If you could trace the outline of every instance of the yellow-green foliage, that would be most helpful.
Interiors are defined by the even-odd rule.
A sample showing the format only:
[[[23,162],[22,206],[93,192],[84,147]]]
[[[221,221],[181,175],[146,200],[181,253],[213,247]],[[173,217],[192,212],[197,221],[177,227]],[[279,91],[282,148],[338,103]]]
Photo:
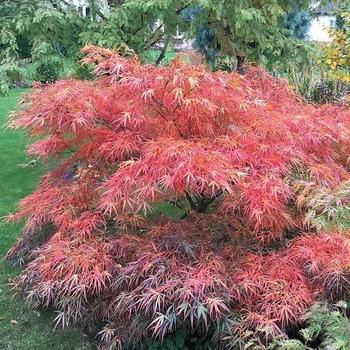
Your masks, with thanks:
[[[338,14],[343,23],[342,27],[338,29],[331,29],[329,32],[331,40],[329,44],[325,46],[324,51],[325,55],[324,60],[326,65],[329,69],[329,74],[334,80],[338,80],[346,83],[350,83],[350,16],[350,12],[345,11]]]

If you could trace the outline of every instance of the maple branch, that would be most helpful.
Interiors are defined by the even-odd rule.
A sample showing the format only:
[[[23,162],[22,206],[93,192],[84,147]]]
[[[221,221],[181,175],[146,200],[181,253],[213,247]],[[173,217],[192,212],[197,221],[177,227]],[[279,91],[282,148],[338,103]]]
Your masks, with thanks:
[[[186,190],[185,192],[186,198],[190,204],[192,210],[197,210],[196,207],[196,205],[192,198]]]
[[[223,194],[223,192],[221,189],[215,196],[211,197],[207,198],[209,197],[202,196],[202,198],[198,200],[198,201],[196,205],[196,211],[200,213],[204,213],[206,211],[210,204],[212,204],[217,198]]]
[[[211,204],[219,197],[223,194],[223,190],[219,190],[217,194],[215,196],[211,197],[206,197],[203,195],[199,196],[199,197],[194,194],[193,195],[196,199],[196,203],[190,195],[186,190],[185,193],[186,198],[190,204],[192,210],[194,210],[199,213],[203,213],[206,212],[206,211],[210,204]]]

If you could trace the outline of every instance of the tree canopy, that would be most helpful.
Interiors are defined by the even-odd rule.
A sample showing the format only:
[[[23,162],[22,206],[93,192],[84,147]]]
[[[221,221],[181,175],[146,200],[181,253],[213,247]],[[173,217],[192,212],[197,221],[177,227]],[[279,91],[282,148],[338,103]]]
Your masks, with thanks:
[[[4,0],[0,8],[0,38],[2,70],[0,74],[3,85],[11,79],[11,72],[20,73],[19,40],[26,40],[30,49],[30,59],[36,61],[54,56],[77,59],[80,47],[86,44],[94,44],[111,48],[123,46],[128,47],[141,54],[160,42],[168,43],[175,34],[177,29],[185,33],[187,38],[198,38],[204,26],[211,34],[211,40],[207,43],[214,52],[233,57],[239,66],[246,60],[261,63],[270,68],[285,63],[285,56],[294,61],[299,61],[306,57],[307,44],[296,39],[284,24],[284,17],[295,8],[296,3],[284,0],[272,1],[232,1],[200,0],[193,1],[177,0],[138,0],[108,1],[88,0],[92,15],[83,18],[69,2],[65,0]],[[307,8],[308,2],[300,1],[299,8]],[[189,11],[192,15],[188,16]]]

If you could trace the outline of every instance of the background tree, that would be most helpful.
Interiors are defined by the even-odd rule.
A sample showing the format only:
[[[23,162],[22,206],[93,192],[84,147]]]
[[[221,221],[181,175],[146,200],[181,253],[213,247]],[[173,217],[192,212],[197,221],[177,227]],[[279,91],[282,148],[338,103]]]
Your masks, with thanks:
[[[303,61],[308,51],[308,46],[303,42],[293,37],[283,24],[283,17],[293,9],[294,2],[284,0],[264,2],[258,1],[218,1],[152,0],[140,1],[136,0],[114,1],[107,2],[110,7],[107,11],[104,1],[90,0],[91,16],[85,18],[79,15],[74,7],[64,0],[7,0],[1,3],[0,16],[1,30],[0,45],[5,48],[1,52],[3,91],[10,81],[8,72],[15,70],[19,73],[24,63],[19,56],[18,38],[25,39],[31,49],[30,60],[37,62],[48,59],[57,59],[75,61],[79,54],[79,48],[85,44],[94,44],[111,48],[126,46],[141,54],[162,42],[165,50],[178,29],[185,33],[187,38],[196,38],[197,47],[213,58],[218,53],[224,56],[231,56],[239,67],[247,60],[263,64],[270,69],[282,66],[287,58],[294,61]],[[185,19],[188,9],[197,13],[190,21]],[[160,63],[164,55],[164,51],[154,61]],[[302,1],[303,6],[307,7],[308,2]]]
[[[311,17],[309,12],[304,9],[300,9],[297,5],[298,4],[294,4],[292,7],[291,11],[289,11],[286,15],[284,19],[284,23],[287,29],[290,29],[297,39],[305,39],[308,32],[310,28],[311,24],[312,17]]]
[[[293,37],[294,32],[288,31],[284,18],[299,9],[308,10],[309,3],[305,2],[284,1],[272,2],[249,1],[227,2],[223,1],[218,4],[214,2],[204,2],[193,8],[196,12],[195,16],[189,11],[192,16],[193,27],[197,30],[196,35],[195,47],[200,49],[211,59],[216,55],[227,56],[233,58],[238,69],[245,61],[261,63],[271,69],[275,68],[288,58],[294,61],[302,61],[306,56],[308,49],[307,44]],[[297,53],[293,58],[293,51]]]
[[[56,59],[64,59],[76,52],[79,35],[79,29],[82,24],[83,19],[77,16],[71,9],[66,7],[54,6],[54,2],[34,0],[26,0],[22,1],[3,1],[0,7],[0,45],[2,48],[0,55],[1,64],[0,81],[2,87],[1,91],[6,91],[12,82],[11,75],[14,69],[23,76],[25,64],[30,61],[34,61],[39,62],[43,60]],[[20,55],[22,49],[18,45],[22,41],[26,42],[29,50],[26,54],[27,58]]]

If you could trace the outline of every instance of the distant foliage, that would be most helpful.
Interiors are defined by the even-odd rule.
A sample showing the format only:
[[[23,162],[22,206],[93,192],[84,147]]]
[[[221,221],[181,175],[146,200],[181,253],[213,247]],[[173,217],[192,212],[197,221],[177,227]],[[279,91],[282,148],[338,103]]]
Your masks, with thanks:
[[[17,45],[18,49],[18,54],[20,58],[24,59],[28,59],[31,57],[31,53],[32,45],[31,43],[26,36],[22,35],[18,35],[16,38]]]
[[[93,81],[66,80],[43,86],[39,85],[22,99],[20,111],[11,117],[10,127],[27,129],[36,142],[28,146],[28,154],[42,158],[51,165],[35,191],[20,201],[16,212],[8,217],[9,221],[25,220],[24,229],[18,241],[7,254],[7,258],[24,264],[24,269],[13,285],[33,305],[51,307],[57,311],[56,324],[64,327],[79,322],[95,322],[105,324],[99,333],[102,349],[110,350],[140,344],[146,338],[169,342],[178,329],[186,329],[195,336],[211,335],[212,347],[228,346],[234,349],[294,349],[298,342],[287,337],[302,326],[305,312],[319,299],[334,303],[349,298],[350,234],[346,226],[339,223],[349,221],[347,187],[349,183],[350,113],[346,105],[315,105],[306,103],[288,87],[285,81],[273,78],[261,68],[247,68],[246,74],[207,71],[204,66],[184,64],[175,58],[167,67],[143,65],[132,51],[116,51],[89,46],[82,51],[87,55],[83,62],[95,65]],[[171,205],[181,214],[173,218],[159,214]]]
[[[293,62],[288,66],[286,70],[282,75],[285,76],[295,91],[308,101],[320,104],[331,103],[338,103],[342,101],[347,91],[347,86],[342,82],[332,78],[328,73],[328,68],[318,61],[319,53],[315,50],[314,55],[314,59],[306,65],[293,64]]]

